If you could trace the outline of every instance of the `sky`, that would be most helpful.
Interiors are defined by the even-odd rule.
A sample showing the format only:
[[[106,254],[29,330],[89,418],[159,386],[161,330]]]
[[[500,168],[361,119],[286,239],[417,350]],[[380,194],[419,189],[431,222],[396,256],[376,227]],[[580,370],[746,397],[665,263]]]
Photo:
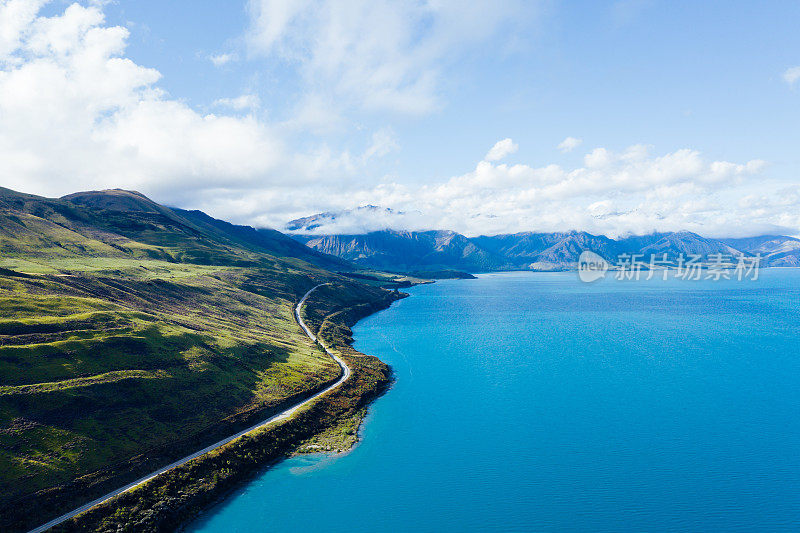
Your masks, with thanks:
[[[470,235],[536,231],[582,230],[613,236],[685,229],[713,237],[739,237],[770,233],[800,235],[800,2],[672,1],[399,0],[89,1],[0,0],[0,186],[53,197],[81,190],[113,188],[135,189],[164,204],[203,211],[232,222],[280,229],[293,218],[373,204],[390,210],[353,210],[318,231],[351,233],[379,229],[451,229]]]

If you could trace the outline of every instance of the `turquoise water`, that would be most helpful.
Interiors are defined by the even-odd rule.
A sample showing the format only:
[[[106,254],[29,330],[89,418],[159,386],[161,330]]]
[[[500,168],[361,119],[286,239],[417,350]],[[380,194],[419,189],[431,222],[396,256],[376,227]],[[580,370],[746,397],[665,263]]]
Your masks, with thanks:
[[[360,445],[346,456],[293,458],[268,471],[215,508],[193,527],[203,532],[272,531],[536,530],[631,531],[798,530],[800,519],[800,270],[763,270],[758,281],[703,282],[675,281],[579,283],[575,274],[514,273],[485,275],[476,280],[443,281],[410,289],[412,296],[359,323],[355,329],[356,349],[376,355],[393,366],[397,380],[392,390],[373,405]]]

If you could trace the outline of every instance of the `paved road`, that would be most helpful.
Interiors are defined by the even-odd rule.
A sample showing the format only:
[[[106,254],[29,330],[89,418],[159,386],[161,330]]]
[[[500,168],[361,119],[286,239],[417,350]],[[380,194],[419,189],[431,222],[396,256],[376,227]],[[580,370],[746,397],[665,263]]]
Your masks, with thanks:
[[[324,349],[334,360],[338,364],[342,371],[341,377],[334,383],[323,390],[285,410],[250,427],[172,463],[146,476],[94,500],[76,509],[58,517],[34,529],[29,533],[37,533],[45,531],[99,504],[103,503],[148,481],[165,472],[182,465],[206,453],[222,446],[251,431],[288,418],[302,407],[312,402],[319,397],[336,388],[349,378],[351,374],[351,370],[344,361],[332,353],[328,348],[323,345]],[[295,316],[306,335],[314,341],[318,341],[316,337],[302,319],[300,315],[300,310],[310,295],[318,288],[327,284],[321,284],[314,287],[305,294],[295,308]]]

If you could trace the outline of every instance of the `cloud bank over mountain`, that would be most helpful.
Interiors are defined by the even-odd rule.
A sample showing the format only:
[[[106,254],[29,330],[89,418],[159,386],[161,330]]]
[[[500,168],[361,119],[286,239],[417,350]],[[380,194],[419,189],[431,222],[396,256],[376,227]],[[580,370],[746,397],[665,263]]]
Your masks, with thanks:
[[[218,99],[208,113],[161,89],[161,72],[137,63],[126,55],[130,30],[106,22],[102,3],[72,4],[54,14],[40,15],[44,0],[10,0],[0,3],[0,154],[4,186],[37,194],[58,195],[77,190],[116,187],[140,190],[163,203],[202,210],[236,222],[281,228],[287,221],[314,213],[376,205],[393,211],[361,211],[344,225],[354,228],[452,229],[469,236],[530,230],[549,231],[581,230],[609,235],[686,229],[711,236],[745,236],[767,233],[797,234],[800,227],[800,186],[770,179],[770,165],[758,159],[727,161],[707,157],[690,147],[664,152],[643,144],[618,150],[593,145],[577,160],[582,140],[571,136],[552,148],[552,160],[517,162],[519,143],[505,137],[477,152],[463,154],[471,170],[442,175],[425,183],[408,176],[381,173],[372,165],[380,159],[396,157],[402,148],[391,127],[375,128],[359,151],[338,149],[313,136],[297,144],[298,129],[321,121],[314,108],[336,115],[391,109],[406,114],[432,113],[444,100],[440,90],[443,65],[475,47],[510,21],[521,8],[518,3],[475,3],[465,10],[450,2],[412,4],[352,1],[342,11],[325,2],[291,4],[253,0],[247,38],[251,54],[281,58],[296,71],[309,97],[296,109],[296,121],[272,121],[263,109],[270,104],[249,92]],[[242,59],[232,55],[211,60],[220,65]],[[326,13],[346,18],[332,20]]]
[[[740,163],[707,160],[697,151],[685,149],[662,155],[652,155],[649,147],[637,145],[618,152],[597,148],[585,154],[583,165],[573,168],[552,164],[541,167],[484,160],[477,163],[474,170],[439,183],[414,188],[396,184],[362,192],[357,197],[392,209],[346,209],[318,220],[312,232],[318,234],[343,234],[388,229],[411,230],[451,229],[470,236],[531,231],[553,232],[577,229],[610,236],[688,230],[716,237],[735,237],[774,233],[796,233],[800,220],[795,213],[800,197],[797,190],[784,189],[774,196],[755,192],[767,169],[766,162],[756,160]]]

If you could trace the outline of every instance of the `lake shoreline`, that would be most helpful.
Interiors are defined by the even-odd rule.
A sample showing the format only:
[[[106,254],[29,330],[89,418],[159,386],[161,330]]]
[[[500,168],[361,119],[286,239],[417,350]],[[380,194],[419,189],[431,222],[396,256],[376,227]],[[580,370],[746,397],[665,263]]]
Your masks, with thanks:
[[[792,451],[800,440],[796,419],[799,395],[793,379],[800,364],[796,350],[800,331],[795,312],[800,304],[800,271],[767,271],[759,282],[658,280],[633,282],[611,278],[592,284],[581,283],[572,273],[509,273],[486,275],[471,283],[447,281],[409,291],[413,297],[357,323],[353,347],[391,364],[398,382],[370,411],[362,443],[342,457],[293,458],[259,476],[191,527],[191,533],[249,531],[254,524],[275,533],[301,531],[395,531],[416,523],[430,530],[530,530],[651,531],[764,529],[785,530],[797,525],[795,488],[800,469]],[[345,508],[359,509],[358,521],[332,522],[330,518]],[[775,406],[776,395],[786,402]]]
[[[166,472],[144,485],[97,506],[56,527],[54,531],[128,530],[133,525],[137,531],[160,531],[166,529],[184,529],[201,515],[220,503],[256,476],[291,456],[304,443],[356,415],[389,390],[394,378],[390,367],[375,357],[361,353],[352,348],[352,326],[361,319],[387,308],[395,301],[409,295],[396,292],[387,292],[385,299],[360,303],[324,316],[322,320],[306,319],[330,348],[346,361],[354,374],[340,386],[278,426],[261,428],[174,470]]]

